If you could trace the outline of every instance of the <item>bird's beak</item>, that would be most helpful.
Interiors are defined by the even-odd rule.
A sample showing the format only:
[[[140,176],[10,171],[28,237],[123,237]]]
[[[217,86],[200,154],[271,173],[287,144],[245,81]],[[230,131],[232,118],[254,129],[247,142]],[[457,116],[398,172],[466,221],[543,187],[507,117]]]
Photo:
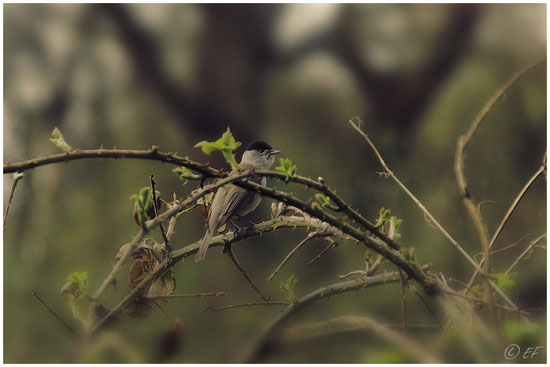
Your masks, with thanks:
[[[276,155],[282,152],[280,150],[272,149],[270,152],[270,156]]]

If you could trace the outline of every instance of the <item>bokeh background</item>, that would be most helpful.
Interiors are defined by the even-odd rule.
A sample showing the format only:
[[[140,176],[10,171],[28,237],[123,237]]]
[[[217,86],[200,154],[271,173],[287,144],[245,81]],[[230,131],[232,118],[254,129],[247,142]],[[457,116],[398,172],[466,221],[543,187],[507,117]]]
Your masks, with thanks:
[[[416,247],[418,260],[451,278],[467,281],[473,271],[467,262],[424,218],[420,211],[391,180],[379,177],[380,166],[364,141],[348,126],[348,119],[359,115],[389,166],[472,256],[481,252],[476,232],[460,200],[452,167],[456,142],[489,97],[518,69],[546,53],[546,5],[298,4],[243,5],[231,4],[108,5],[4,4],[3,162],[13,162],[59,152],[48,137],[56,125],[74,148],[116,147],[143,150],[153,146],[220,167],[225,165],[220,156],[206,156],[192,145],[201,140],[216,140],[228,126],[242,145],[259,138],[267,141],[297,164],[300,175],[321,177],[367,217],[375,220],[382,205],[402,219],[402,243]],[[72,270],[87,271],[90,290],[95,290],[113,265],[116,252],[139,230],[133,221],[131,195],[147,184],[152,173],[164,198],[186,195],[195,185],[184,186],[168,165],[138,160],[84,160],[38,168],[26,173],[16,190],[4,235],[4,362],[69,362],[76,342],[31,296],[32,288],[70,324],[78,325],[59,290]],[[174,356],[158,355],[159,343],[171,324],[156,308],[148,319],[123,319],[119,332],[105,336],[87,360],[106,362],[231,362],[239,348],[279,312],[278,308],[249,308],[197,315],[207,305],[217,306],[260,300],[230,261],[214,249],[203,263],[184,262],[176,266],[178,294],[228,289],[226,297],[175,300],[163,305],[168,315],[181,320],[185,334]],[[546,69],[540,66],[520,80],[491,113],[467,150],[466,173],[473,196],[484,204],[481,209],[491,234],[521,187],[539,166],[546,148]],[[282,258],[305,236],[303,231],[282,230],[236,245],[236,255],[260,288],[275,300],[285,299],[279,282],[295,274],[298,296],[338,280],[338,275],[363,268],[364,249],[345,242],[310,267],[306,264],[327,245],[322,240],[310,241],[271,283],[265,280]],[[400,361],[399,353],[371,334],[285,347],[266,357],[270,362],[355,362]],[[330,298],[301,313],[292,323],[323,320],[340,315],[367,315],[385,323],[401,322],[399,284],[386,287]],[[517,266],[509,295],[520,305],[536,309],[532,318],[537,335],[546,335],[546,249],[535,248],[532,255]],[[539,178],[523,200],[494,247],[502,248],[530,234],[539,236],[546,231],[546,181]],[[204,218],[197,210],[178,222],[172,243],[177,249],[200,239],[204,230]],[[433,319],[413,293],[408,294],[409,323],[433,323]],[[527,237],[520,245],[493,257],[494,270],[501,273],[534,237]],[[127,292],[126,266],[118,277],[118,287],[104,295],[105,304],[112,305]],[[270,217],[268,198],[249,218],[256,222]],[[4,210],[11,184],[11,175],[4,175]],[[269,183],[305,197],[312,194],[273,182]],[[461,353],[449,353],[448,361],[461,361]]]

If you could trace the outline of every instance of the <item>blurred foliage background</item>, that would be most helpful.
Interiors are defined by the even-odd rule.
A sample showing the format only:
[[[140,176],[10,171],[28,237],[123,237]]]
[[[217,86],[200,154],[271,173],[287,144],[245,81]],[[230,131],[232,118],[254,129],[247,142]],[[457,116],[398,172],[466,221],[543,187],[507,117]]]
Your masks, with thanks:
[[[4,4],[4,162],[13,162],[59,152],[47,139],[57,125],[71,146],[81,149],[107,148],[146,149],[153,146],[220,167],[225,165],[221,156],[206,156],[192,146],[200,140],[216,140],[228,126],[243,146],[256,139],[266,140],[297,164],[299,175],[321,177],[372,221],[382,205],[403,220],[401,242],[416,248],[418,260],[451,278],[467,281],[473,271],[465,259],[434,229],[395,183],[376,174],[381,168],[366,144],[348,125],[349,118],[359,116],[392,170],[472,256],[481,252],[477,234],[459,198],[452,165],[457,141],[485,102],[517,69],[546,53],[546,4],[439,5],[343,4],[198,5]],[[26,172],[15,193],[4,236],[4,362],[61,362],[70,360],[76,342],[31,296],[32,288],[67,321],[77,324],[59,291],[71,271],[87,271],[90,290],[95,290],[109,271],[119,248],[139,230],[132,218],[131,195],[147,184],[152,173],[164,198],[185,197],[195,184],[184,186],[168,165],[138,160],[83,160],[65,164],[50,165]],[[171,324],[156,308],[148,319],[122,319],[123,330],[102,336],[87,360],[101,362],[231,362],[240,346],[280,311],[277,307],[228,310],[195,316],[205,307],[260,300],[227,257],[212,249],[203,263],[184,262],[176,266],[177,294],[229,290],[225,297],[174,300],[163,306],[168,314],[182,322],[185,337],[169,360],[159,353],[159,343]],[[473,196],[484,204],[481,209],[491,234],[520,189],[539,166],[546,148],[546,69],[539,67],[520,80],[490,114],[467,151],[466,173]],[[327,245],[321,240],[310,241],[271,283],[264,280],[285,255],[305,236],[303,231],[282,230],[240,243],[234,251],[259,287],[275,300],[285,299],[279,283],[293,274],[299,281],[295,288],[298,296],[338,280],[338,275],[364,267],[364,249],[345,242],[309,267],[307,263]],[[270,362],[359,362],[400,361],[400,353],[370,334],[282,348],[267,357]],[[319,321],[342,315],[366,315],[387,323],[401,323],[399,284],[335,297],[302,312],[293,322]],[[509,296],[523,307],[535,308],[532,318],[537,344],[546,344],[546,249],[535,248],[532,255],[516,267]],[[538,236],[546,231],[546,182],[540,178],[523,199],[494,248],[503,248],[529,234]],[[178,249],[203,237],[205,219],[197,210],[178,222],[172,243]],[[434,323],[428,311],[410,291],[408,299],[409,323]],[[528,237],[519,245],[492,258],[495,271],[502,273],[533,237]],[[118,275],[118,286],[103,297],[106,304],[111,306],[127,292],[127,267]],[[249,218],[256,222],[269,218],[269,198]],[[464,361],[450,339],[447,362]],[[11,184],[11,175],[4,175],[4,210]],[[289,186],[293,193],[306,197],[312,194]],[[283,183],[269,183],[287,190]]]

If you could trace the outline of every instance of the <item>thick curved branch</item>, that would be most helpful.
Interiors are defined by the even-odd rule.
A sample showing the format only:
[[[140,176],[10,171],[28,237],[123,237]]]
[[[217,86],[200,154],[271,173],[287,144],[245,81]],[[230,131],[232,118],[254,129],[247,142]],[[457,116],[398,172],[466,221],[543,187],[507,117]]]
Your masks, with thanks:
[[[207,176],[215,176],[219,174],[219,171],[209,167],[205,164],[194,162],[186,158],[170,153],[159,152],[156,146],[149,150],[131,150],[111,149],[83,150],[77,150],[19,162],[4,164],[3,171],[4,174],[15,172],[21,172],[41,166],[57,163],[83,159],[108,158],[123,159],[121,158],[154,160],[184,166]]]
[[[286,321],[306,307],[311,305],[320,300],[335,295],[370,288],[387,284],[399,282],[399,272],[394,272],[364,279],[360,279],[333,284],[325,287],[320,288],[312,292],[292,303],[287,307],[274,319],[266,326],[260,335],[253,343],[242,359],[244,363],[250,363],[256,361],[263,348],[270,340],[272,336]]]
[[[154,160],[186,167],[207,177],[223,177],[225,174],[221,171],[210,167],[206,164],[199,163],[177,155],[158,151],[158,147],[154,147],[149,150],[131,150],[109,149],[85,150],[76,150],[65,153],[13,163],[4,164],[3,173],[21,172],[41,166],[51,164],[83,159],[106,158],[123,159],[121,158]],[[258,170],[253,173],[258,176],[276,178],[280,180],[295,182],[317,190],[328,196],[337,205],[338,210],[342,211],[385,242],[394,249],[399,249],[399,245],[392,240],[361,215],[342,199],[329,187],[323,182],[315,181],[309,178],[297,175],[288,178],[286,174],[280,172],[268,170]]]

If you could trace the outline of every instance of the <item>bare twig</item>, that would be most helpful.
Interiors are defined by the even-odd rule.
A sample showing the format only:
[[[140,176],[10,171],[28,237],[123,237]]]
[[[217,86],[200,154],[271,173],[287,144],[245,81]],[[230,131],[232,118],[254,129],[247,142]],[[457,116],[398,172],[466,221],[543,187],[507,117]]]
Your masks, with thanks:
[[[327,240],[330,242],[328,246],[324,249],[314,258],[310,261],[308,265],[311,265],[318,260],[331,249],[338,246],[338,242],[334,241],[332,238],[328,237],[327,236]]]
[[[471,196],[467,188],[466,180],[464,174],[464,151],[477,131],[479,127],[497,102],[501,99],[515,82],[535,67],[544,63],[546,59],[546,56],[530,64],[517,72],[500,88],[495,92],[479,112],[465,134],[458,139],[457,148],[455,156],[455,172],[459,189],[459,191],[464,198],[469,199]]]
[[[518,194],[505,214],[496,230],[494,234],[489,242],[488,247],[491,248],[494,244],[499,235],[514,211],[525,194],[532,185],[536,180],[546,169],[546,159],[543,159],[543,163],[535,173],[531,177],[523,187]],[[468,283],[468,286],[472,286],[478,273],[476,270]],[[480,262],[480,266],[484,264],[485,260],[485,256]],[[546,152],[545,155],[546,158]]]
[[[358,125],[354,123],[354,119],[358,119],[359,123],[363,122],[358,117],[353,119],[349,120],[350,125],[362,136],[369,145],[375,154],[382,166],[384,170],[398,185],[413,201],[420,209],[424,214],[436,227],[463,256],[477,269],[479,266],[462,247],[458,243],[441,225],[416,197],[407,188],[395,175],[389,168],[374,144],[366,133],[364,133]]]
[[[533,236],[532,234],[527,234],[517,241],[513,243],[502,248],[500,248],[491,252],[491,255],[494,255],[499,253],[504,252],[518,245],[525,239],[528,237]]]
[[[295,301],[287,307],[274,319],[266,326],[258,338],[254,340],[249,349],[245,351],[243,361],[247,362],[251,362],[255,361],[263,346],[268,343],[273,333],[279,329],[287,320],[306,307],[322,299],[335,295],[358,290],[370,288],[387,284],[399,282],[399,274],[395,272],[364,279],[360,279],[334,284],[324,287],[318,289]]]
[[[449,288],[445,289],[439,289],[439,292],[449,294],[470,301],[470,302],[483,304],[489,306],[487,301],[483,299],[469,296],[465,294],[455,291]],[[518,306],[512,307],[495,303],[491,306],[516,313],[522,316],[528,316],[529,312],[523,310],[517,307]]]
[[[415,294],[421,301],[428,310],[434,319],[439,325],[441,327],[443,327],[442,323],[440,321],[433,310],[419,293],[415,288],[414,291]]]
[[[237,268],[256,292],[265,302],[269,302],[269,298],[265,297],[259,289],[254,283],[248,275],[246,271],[240,264],[235,256],[233,252],[230,244],[224,248],[224,250],[228,255]]]
[[[403,273],[400,269],[399,273],[400,281],[401,307],[402,323],[403,332],[406,333],[407,331],[407,317],[406,302],[405,281],[403,274]]]
[[[197,317],[206,312],[211,311],[216,312],[231,309],[248,307],[263,306],[289,306],[289,302],[271,301],[269,302],[257,302],[245,303],[216,307],[208,306],[199,313]]]
[[[73,328],[66,322],[54,311],[46,305],[46,304],[38,294],[35,290],[32,290],[32,294],[35,299],[53,316],[74,336],[77,336],[77,334]]]
[[[175,322],[170,316],[157,301],[153,301],[153,304],[157,307],[172,324],[175,324]]]
[[[504,274],[509,274],[514,267],[526,256],[533,247],[545,237],[548,235],[545,233],[537,238],[529,244],[526,248],[515,260],[508,268],[505,272]]]
[[[11,187],[7,204],[4,216],[3,225],[3,230],[5,233],[6,227],[6,225],[8,214],[16,187],[18,182],[23,178],[23,174],[21,173],[14,173],[13,176],[13,182]]]
[[[374,275],[380,267],[382,264],[382,260],[385,258],[379,254],[378,254],[373,264],[367,267],[367,275],[370,276]]]
[[[455,163],[454,167],[458,188],[464,204],[472,219],[478,233],[484,254],[483,270],[482,274],[488,288],[486,293],[488,300],[491,319],[496,323],[496,317],[493,310],[492,293],[490,290],[491,281],[488,276],[490,272],[490,250],[487,227],[484,222],[478,207],[474,202],[468,189],[464,172],[464,152],[479,127],[493,107],[505,94],[508,90],[519,78],[538,65],[543,63],[545,57],[531,64],[517,72],[499,89],[493,94],[489,100],[480,111],[465,134],[460,136],[457,142],[457,147],[455,155]],[[480,273],[481,265],[475,270]],[[499,294],[503,294],[502,290],[498,289]]]
[[[221,291],[207,293],[185,294],[164,295],[154,296],[147,296],[146,299],[154,301],[161,300],[167,300],[185,298],[195,298],[212,297],[216,297],[223,296],[227,293],[226,289]]]
[[[394,180],[401,188],[423,212],[424,214],[449,241],[470,263],[480,274],[485,274],[477,263],[439,223],[433,216],[424,206],[406,187],[387,166],[382,157],[369,137],[356,125],[353,120],[348,121],[354,129],[364,138],[373,150],[387,174],[394,179]],[[512,307],[518,308],[504,293],[499,287],[489,280],[490,286]]]
[[[291,257],[296,253],[299,248],[303,246],[306,242],[312,239],[321,235],[320,232],[310,232],[296,247],[291,250],[288,254],[281,262],[267,279],[269,281],[270,281],[279,273],[282,268]]]
[[[150,174],[150,182],[152,195],[154,212],[155,212],[155,217],[159,215],[159,209],[157,203],[154,175]],[[163,226],[162,223],[159,223],[159,227],[167,252],[170,253],[171,251],[171,246],[166,234]]]

